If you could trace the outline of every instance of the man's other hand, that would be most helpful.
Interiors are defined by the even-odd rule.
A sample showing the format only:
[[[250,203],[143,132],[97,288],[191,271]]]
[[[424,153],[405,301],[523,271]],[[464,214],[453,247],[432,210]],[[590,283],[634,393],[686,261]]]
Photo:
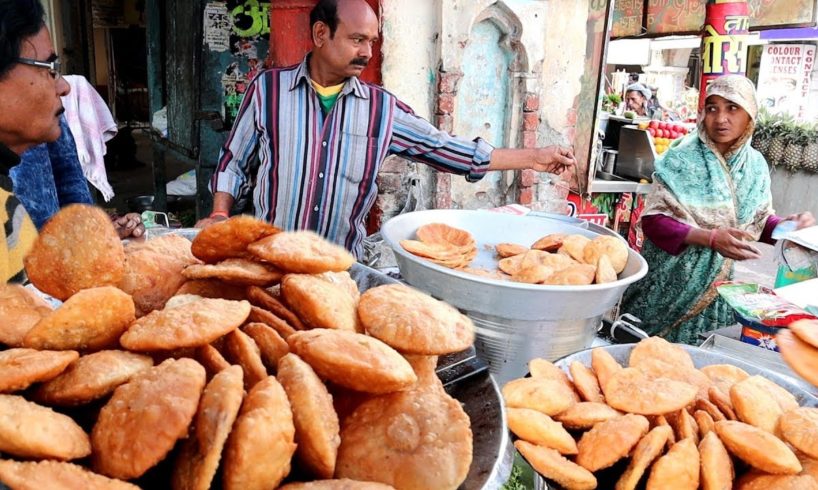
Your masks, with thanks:
[[[574,173],[576,168],[576,160],[571,149],[558,146],[548,146],[550,147],[540,148],[535,151],[535,158],[531,168],[539,172],[546,172],[556,174],[562,176],[564,180],[570,181],[570,179]]]
[[[221,215],[217,215],[210,217],[201,219],[195,224],[195,228],[204,228],[212,224],[219,222],[224,221],[229,218]]]

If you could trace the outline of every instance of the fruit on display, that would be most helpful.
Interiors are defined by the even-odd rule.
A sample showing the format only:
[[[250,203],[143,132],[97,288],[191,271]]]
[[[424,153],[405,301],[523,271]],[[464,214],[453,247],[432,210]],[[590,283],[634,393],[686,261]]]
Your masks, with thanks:
[[[654,145],[657,154],[663,154],[667,149],[673,140],[680,138],[688,134],[689,130],[686,126],[680,123],[652,120],[648,122],[643,122],[638,125],[639,129],[645,130],[650,134],[650,138]]]

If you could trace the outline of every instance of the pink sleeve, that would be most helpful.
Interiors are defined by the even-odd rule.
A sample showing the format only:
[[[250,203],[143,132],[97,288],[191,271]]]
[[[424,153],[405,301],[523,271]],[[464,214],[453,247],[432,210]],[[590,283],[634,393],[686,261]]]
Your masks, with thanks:
[[[775,215],[770,215],[767,220],[763,231],[759,240],[760,242],[770,244],[775,244],[776,240],[772,239],[772,233],[775,228],[780,222],[784,221],[785,218]]]
[[[664,215],[648,215],[641,218],[643,234],[648,238],[657,246],[664,251],[675,256],[680,254],[689,246],[684,242],[691,227],[672,218]]]

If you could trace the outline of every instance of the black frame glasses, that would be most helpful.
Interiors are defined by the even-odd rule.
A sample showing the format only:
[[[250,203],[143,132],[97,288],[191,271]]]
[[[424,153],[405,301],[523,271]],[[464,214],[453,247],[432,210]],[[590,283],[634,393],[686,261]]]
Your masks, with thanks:
[[[21,57],[16,60],[19,63],[37,67],[47,69],[50,75],[56,80],[60,79],[61,73],[61,64],[58,58],[57,58],[52,61],[44,61]]]

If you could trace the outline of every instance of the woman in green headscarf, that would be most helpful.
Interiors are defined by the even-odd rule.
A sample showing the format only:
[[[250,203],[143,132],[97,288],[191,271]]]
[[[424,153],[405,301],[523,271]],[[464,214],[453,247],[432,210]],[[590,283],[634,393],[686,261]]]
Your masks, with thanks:
[[[650,266],[646,278],[630,287],[624,294],[621,311],[635,315],[643,321],[642,328],[651,335],[659,335],[673,342],[697,344],[699,333],[734,324],[731,309],[717,295],[712,283],[732,279],[734,261],[758,258],[760,254],[753,241],[771,242],[772,229],[783,219],[773,214],[768,165],[763,156],[750,145],[758,109],[754,87],[746,77],[730,75],[716,79],[707,87],[705,107],[699,118],[698,132],[674,141],[666,153],[656,162],[653,189],[648,196],[641,223],[645,237],[642,254]],[[816,222],[809,212],[785,218],[798,220],[798,227],[811,226]]]

